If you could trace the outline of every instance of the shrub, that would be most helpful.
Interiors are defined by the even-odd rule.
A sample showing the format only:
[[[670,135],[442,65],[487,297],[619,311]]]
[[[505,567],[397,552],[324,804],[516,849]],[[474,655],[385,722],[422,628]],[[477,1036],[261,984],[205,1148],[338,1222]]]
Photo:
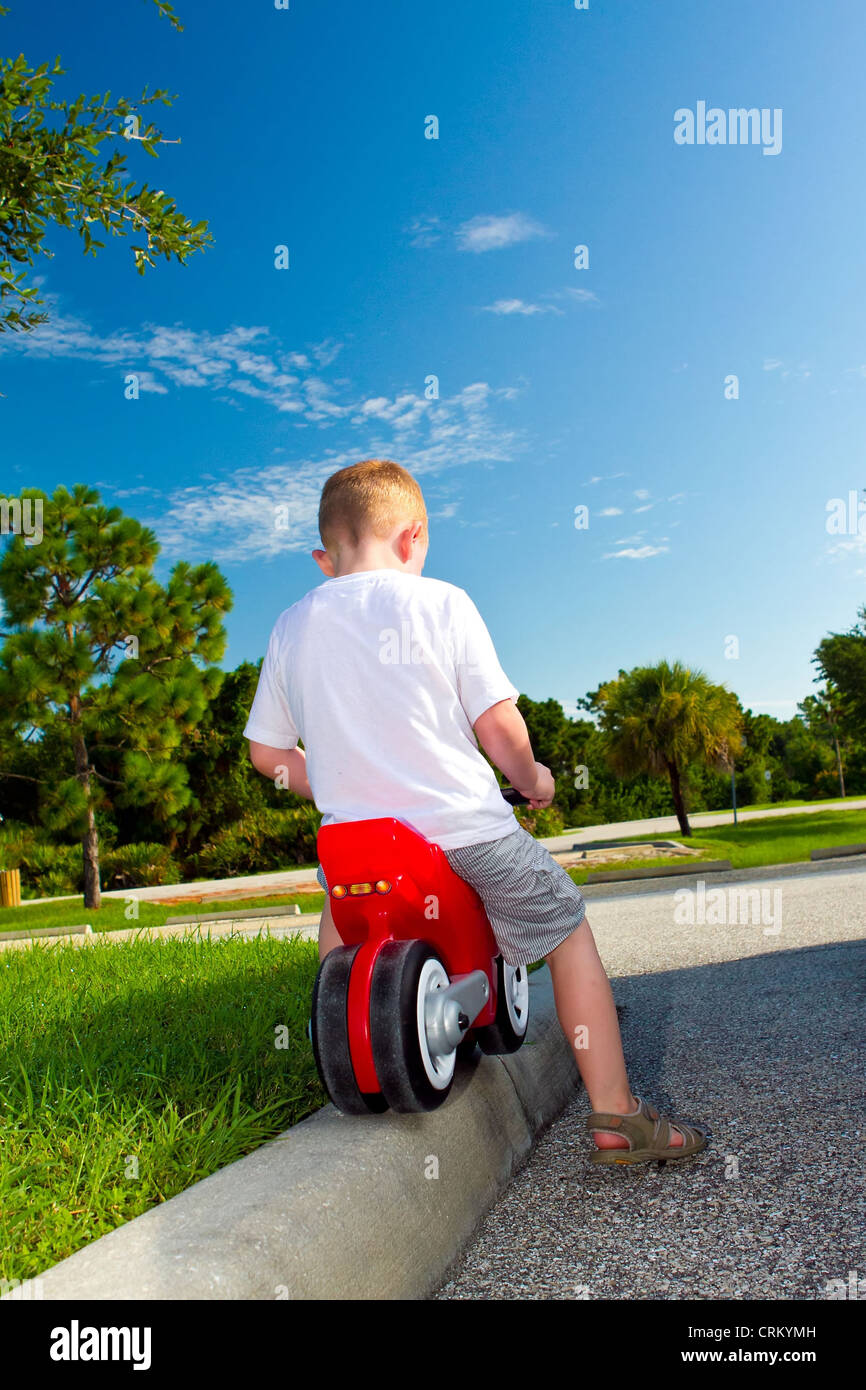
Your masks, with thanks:
[[[100,879],[104,890],[115,890],[177,882],[181,877],[180,867],[165,845],[157,843],[139,843],[125,845],[106,850],[100,854]]]
[[[533,808],[523,805],[518,805],[515,809],[518,821],[528,832],[536,838],[544,838],[557,835],[564,830],[565,826],[562,816],[555,805],[545,808]]]
[[[189,862],[196,876],[220,878],[276,870],[295,864],[309,863],[316,860],[316,841],[321,815],[313,805],[278,810],[265,809],[246,816],[217,833]]]
[[[83,868],[81,847],[77,844],[57,844],[40,837],[39,832],[27,826],[14,826],[7,823],[0,828],[0,868],[21,870],[21,899],[66,895],[83,892]]]

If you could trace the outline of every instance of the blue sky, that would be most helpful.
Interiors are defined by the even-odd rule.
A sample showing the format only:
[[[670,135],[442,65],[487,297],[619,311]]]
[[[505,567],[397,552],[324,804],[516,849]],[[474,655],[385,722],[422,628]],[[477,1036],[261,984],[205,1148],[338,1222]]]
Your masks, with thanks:
[[[812,651],[825,633],[849,628],[866,598],[866,534],[829,535],[827,503],[863,489],[866,412],[866,197],[863,164],[865,14],[859,1],[712,4],[552,0],[440,0],[434,7],[382,0],[293,0],[285,12],[262,0],[176,0],[182,35],[143,0],[76,6],[8,0],[12,13],[0,22],[2,53],[65,63],[62,90],[137,95],[145,84],[179,94],[153,117],[170,140],[157,162],[130,144],[128,174],[170,192],[186,216],[208,222],[216,244],[183,267],[163,261],[139,278],[127,240],[111,239],[97,258],[84,258],[75,234],[52,230],[38,272],[53,322],[31,334],[0,337],[3,490],[85,482],[157,532],[161,579],[179,559],[217,561],[236,595],[224,667],[260,657],[277,614],[322,580],[311,558],[321,484],[334,469],[369,456],[393,457],[419,477],[432,521],[427,573],[467,588],[486,619],[508,676],[531,698],[573,702],[622,668],[676,658],[729,685],[751,709],[788,718],[813,687]],[[781,145],[675,143],[675,111],[706,107],[781,110]],[[126,373],[140,376],[140,399],[124,399]],[[289,270],[274,268],[275,246],[289,246]],[[274,527],[276,506],[289,507],[289,529]],[[589,268],[574,267],[577,244],[589,247]],[[429,115],[439,118],[439,139],[424,138]],[[429,375],[439,377],[439,399],[424,397]],[[590,508],[586,530],[573,525],[579,505]],[[725,379],[735,374],[740,396],[726,400]],[[725,658],[729,636],[739,639],[739,658]]]

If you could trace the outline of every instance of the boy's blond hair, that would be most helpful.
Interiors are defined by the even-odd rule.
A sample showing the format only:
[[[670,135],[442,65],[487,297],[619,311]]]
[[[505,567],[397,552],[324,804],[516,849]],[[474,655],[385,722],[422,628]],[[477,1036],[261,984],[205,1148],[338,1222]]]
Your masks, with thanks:
[[[327,551],[336,548],[339,542],[348,539],[351,544],[357,546],[365,536],[372,534],[384,540],[401,521],[421,521],[427,535],[427,513],[421,488],[409,472],[393,461],[381,459],[368,459],[342,469],[330,476],[324,486],[319,506],[318,523],[323,546]]]

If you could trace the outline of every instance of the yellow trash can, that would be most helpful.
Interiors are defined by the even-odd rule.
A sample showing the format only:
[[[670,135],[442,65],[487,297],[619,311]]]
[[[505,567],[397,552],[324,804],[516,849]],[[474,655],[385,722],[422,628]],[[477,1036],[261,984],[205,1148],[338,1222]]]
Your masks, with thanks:
[[[5,906],[21,906],[21,882],[19,869],[0,871],[0,905]]]

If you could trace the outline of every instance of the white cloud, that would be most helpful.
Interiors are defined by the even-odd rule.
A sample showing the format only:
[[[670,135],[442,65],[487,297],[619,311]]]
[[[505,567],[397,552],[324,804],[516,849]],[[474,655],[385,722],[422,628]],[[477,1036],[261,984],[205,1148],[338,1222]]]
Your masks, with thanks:
[[[639,489],[634,491],[633,495],[640,500],[645,500],[649,498],[651,494],[647,489]]]
[[[782,379],[794,378],[796,380],[807,380],[811,375],[811,371],[807,368],[806,364],[801,364],[796,368],[792,368],[788,367],[781,371],[780,375]],[[774,371],[785,366],[781,359],[769,358],[765,358],[763,364],[763,371]]]
[[[144,392],[152,392],[158,394],[168,394],[168,388],[158,381],[151,372],[147,371],[137,373],[139,391]]]
[[[391,423],[395,428],[404,430],[413,427],[433,402],[412,393],[404,393],[391,400],[387,397],[370,398],[362,403],[359,411],[353,418],[353,423],[361,424],[370,419],[382,420]]]
[[[479,215],[462,224],[456,231],[458,249],[478,253],[510,246],[538,237],[549,235],[542,226],[523,213],[514,213],[506,215]]]
[[[837,540],[827,546],[827,553],[831,555],[866,554],[866,532],[843,540]]]
[[[582,288],[568,287],[563,290],[551,296],[559,298],[566,297],[582,303],[594,302],[599,303],[597,296],[592,292]]]
[[[161,495],[152,516],[141,519],[157,533],[164,552],[191,558],[194,551],[219,563],[273,558],[287,551],[316,547],[318,502],[324,480],[338,468],[366,457],[396,457],[418,477],[460,467],[493,469],[497,462],[512,460],[527,447],[522,432],[496,420],[496,409],[524,394],[525,383],[495,387],[484,381],[471,382],[451,396],[432,401],[408,389],[390,395],[353,392],[345,375],[331,384],[314,370],[313,359],[323,365],[337,353],[330,340],[310,346],[309,353],[289,351],[262,326],[236,326],[219,333],[149,323],[138,330],[101,334],[84,322],[55,311],[53,319],[14,343],[0,339],[0,353],[17,350],[33,357],[90,360],[119,378],[134,371],[144,390],[167,396],[171,389],[211,390],[219,401],[243,410],[245,401],[257,401],[289,417],[292,428],[323,430],[343,426],[340,448],[317,451],[312,444],[305,460],[289,447],[278,461],[250,464],[210,480],[198,476],[194,485]],[[274,526],[274,507],[289,506],[289,529]]]
[[[627,548],[619,551],[606,553],[602,558],[606,559],[611,558],[627,558],[637,560],[643,560],[668,551],[669,546],[658,546],[646,545],[639,548]]]
[[[615,507],[608,507],[601,510],[598,514],[601,516],[617,516],[622,514],[622,509]]]
[[[39,359],[69,358],[96,362],[107,369],[136,374],[149,391],[167,395],[167,383],[183,388],[226,389],[265,401],[277,409],[302,412],[314,421],[352,407],[338,407],[328,400],[326,391],[315,376],[303,381],[297,373],[312,370],[312,362],[304,352],[285,352],[264,326],[235,326],[222,332],[189,329],[177,324],[168,326],[145,323],[139,330],[102,334],[82,320],[62,313],[56,307],[57,296],[45,296],[53,318],[24,335],[2,335],[0,352],[15,352]]]
[[[322,343],[316,344],[311,347],[311,351],[316,361],[321,368],[330,365],[335,359],[344,345],[331,339],[326,339]]]
[[[484,382],[474,382],[450,397],[431,402],[410,393],[369,398],[354,409],[349,423],[361,422],[364,432],[362,446],[330,451],[322,458],[288,459],[238,468],[224,478],[198,483],[161,496],[157,514],[141,520],[155,530],[165,553],[191,558],[196,550],[219,563],[269,560],[289,551],[310,550],[319,545],[317,518],[322,485],[330,474],[365,457],[398,458],[418,479],[463,466],[491,468],[495,461],[510,461],[525,446],[518,433],[494,422],[490,408],[511,396],[513,388],[494,388]],[[276,507],[288,506],[289,529],[275,526]],[[436,515],[446,518],[454,516],[457,504],[447,501]],[[458,524],[489,525],[487,521]]]
[[[561,315],[562,311],[553,306],[543,306],[526,302],[520,299],[500,299],[491,305],[483,306],[485,311],[503,315],[509,315],[514,314],[528,316],[537,314],[550,313]]]
[[[414,247],[426,248],[434,244],[441,238],[441,226],[440,219],[434,215],[415,219],[406,230],[410,235],[410,244]]]

